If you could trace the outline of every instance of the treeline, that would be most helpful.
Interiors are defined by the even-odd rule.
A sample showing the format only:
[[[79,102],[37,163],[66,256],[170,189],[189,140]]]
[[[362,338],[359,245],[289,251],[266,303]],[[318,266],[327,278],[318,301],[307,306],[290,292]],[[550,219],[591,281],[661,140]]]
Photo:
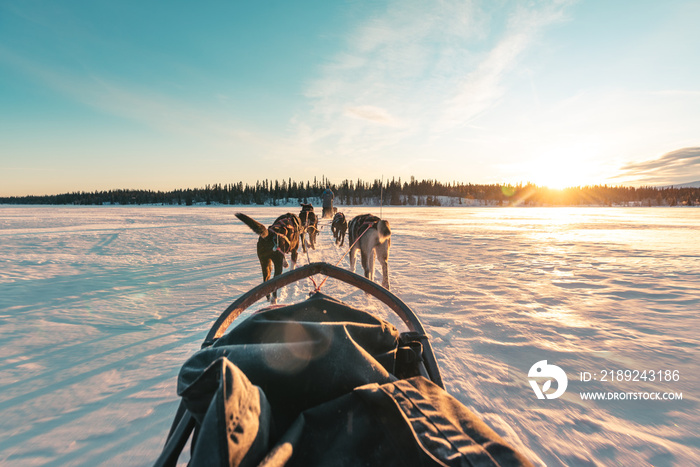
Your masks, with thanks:
[[[633,187],[598,185],[555,190],[530,184],[523,185],[444,183],[433,180],[418,181],[412,176],[409,182],[394,178],[384,181],[376,180],[372,182],[345,180],[340,183],[332,183],[323,177],[319,180],[301,182],[290,180],[265,180],[250,184],[238,183],[208,185],[203,188],[181,189],[169,191],[133,190],[117,190],[86,192],[77,192],[42,196],[0,197],[0,204],[94,205],[135,205],[152,204],[175,205],[215,204],[252,205],[280,205],[307,201],[319,197],[327,186],[335,192],[335,203],[341,205],[376,205],[381,202],[385,205],[435,206],[446,205],[555,206],[612,205],[637,206],[689,206],[700,205],[700,188],[648,187],[637,188]]]

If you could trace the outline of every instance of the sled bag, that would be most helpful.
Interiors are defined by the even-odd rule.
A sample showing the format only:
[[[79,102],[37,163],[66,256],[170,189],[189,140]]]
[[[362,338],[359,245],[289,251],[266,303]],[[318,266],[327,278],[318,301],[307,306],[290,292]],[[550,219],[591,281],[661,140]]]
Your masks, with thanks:
[[[191,446],[191,466],[229,465],[302,466],[324,465],[343,466],[359,465],[380,466],[496,466],[531,465],[522,455],[515,451],[473,413],[443,389],[421,375],[399,380],[394,374],[399,334],[394,326],[363,311],[354,309],[326,296],[256,314],[242,322],[210,347],[200,351],[184,364],[178,380],[178,393],[195,421],[195,431]]]

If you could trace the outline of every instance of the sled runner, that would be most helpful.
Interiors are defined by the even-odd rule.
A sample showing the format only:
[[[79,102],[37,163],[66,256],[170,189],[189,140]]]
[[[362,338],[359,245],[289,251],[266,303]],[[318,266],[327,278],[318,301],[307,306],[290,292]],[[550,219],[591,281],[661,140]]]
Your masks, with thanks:
[[[189,466],[216,465],[312,466],[316,465],[423,466],[465,465],[494,466],[531,465],[473,413],[445,391],[434,352],[418,318],[397,296],[366,278],[326,263],[312,263],[278,276],[255,287],[231,304],[213,325],[199,351],[183,364],[176,389],[182,400],[156,466],[174,466],[192,433]],[[319,273],[357,287],[387,305],[406,325],[408,332],[400,333],[391,323],[320,293],[318,286],[308,299],[296,304],[265,308],[228,329],[244,310],[277,289]]]

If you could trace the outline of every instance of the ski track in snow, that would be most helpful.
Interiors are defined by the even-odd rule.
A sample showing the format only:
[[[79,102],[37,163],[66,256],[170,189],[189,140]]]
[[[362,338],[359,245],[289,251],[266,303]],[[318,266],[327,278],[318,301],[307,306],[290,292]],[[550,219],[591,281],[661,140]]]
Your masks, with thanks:
[[[700,465],[698,389],[700,282],[700,209],[661,208],[384,208],[383,217],[392,223],[390,274],[392,291],[416,311],[430,335],[448,391],[539,465]],[[150,465],[159,454],[177,406],[176,377],[182,363],[198,349],[211,324],[232,301],[261,281],[261,272],[255,253],[256,235],[233,216],[239,210],[268,225],[282,212],[298,212],[298,207],[0,207],[0,418],[0,464],[9,466],[54,465]],[[565,369],[570,382],[565,394],[557,400],[537,400],[526,376],[533,363],[544,359]],[[680,370],[680,381],[581,382],[579,372],[600,372],[605,369]],[[322,291],[402,326],[400,320],[367,295],[329,278]],[[583,401],[579,391],[651,392],[683,392],[682,401]],[[316,250],[309,251],[310,260],[336,263],[346,250],[334,246],[328,220],[323,220]],[[313,288],[308,280],[281,290],[280,303],[302,301]],[[367,212],[379,214],[379,207],[339,207],[349,217]],[[379,264],[374,280],[381,281]],[[300,265],[309,261],[301,252]]]

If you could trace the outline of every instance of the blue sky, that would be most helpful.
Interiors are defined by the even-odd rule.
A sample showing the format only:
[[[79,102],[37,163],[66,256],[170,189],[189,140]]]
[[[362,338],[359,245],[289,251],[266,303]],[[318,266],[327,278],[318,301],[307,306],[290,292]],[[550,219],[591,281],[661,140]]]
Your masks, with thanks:
[[[675,184],[700,180],[700,27],[700,2],[694,1],[373,1],[202,1],[0,1],[0,196],[137,188],[161,190],[265,179],[307,180],[324,175],[332,181],[395,177],[483,183],[532,182],[556,187],[598,183],[637,185]]]

